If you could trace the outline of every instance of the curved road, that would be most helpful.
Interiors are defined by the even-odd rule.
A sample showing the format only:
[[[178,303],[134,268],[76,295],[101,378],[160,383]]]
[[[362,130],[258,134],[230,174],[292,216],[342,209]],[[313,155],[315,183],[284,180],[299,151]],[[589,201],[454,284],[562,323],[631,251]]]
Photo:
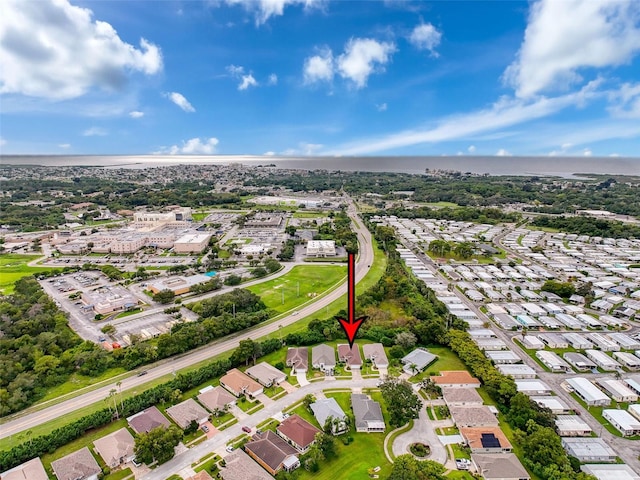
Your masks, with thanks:
[[[174,373],[181,369],[236,348],[241,340],[259,338],[270,334],[282,327],[292,324],[301,319],[314,314],[346,294],[347,282],[320,299],[307,306],[300,308],[296,313],[266,325],[260,326],[230,335],[201,348],[180,356],[168,359],[147,367],[147,375],[141,377],[131,376],[120,380],[122,391],[132,390],[160,377]],[[32,413],[26,414],[10,420],[0,426],[0,438],[5,438],[36,426],[58,418],[75,410],[101,401],[106,398],[111,390],[119,388],[115,381],[104,386],[60,403]],[[360,250],[356,265],[356,282],[361,281],[369,270],[374,258],[371,235],[356,215],[355,207],[351,204],[349,211],[359,240]]]

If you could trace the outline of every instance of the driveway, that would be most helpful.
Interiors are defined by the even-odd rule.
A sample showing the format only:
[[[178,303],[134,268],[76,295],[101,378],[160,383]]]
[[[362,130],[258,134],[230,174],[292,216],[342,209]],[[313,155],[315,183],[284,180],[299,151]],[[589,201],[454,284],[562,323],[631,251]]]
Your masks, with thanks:
[[[392,446],[393,455],[398,456],[404,454],[409,453],[409,445],[416,442],[426,443],[431,450],[430,460],[433,460],[444,465],[447,461],[447,452],[445,447],[443,446],[435,432],[434,428],[426,413],[424,406],[420,411],[419,418],[414,421],[414,425],[412,429],[396,437]]]

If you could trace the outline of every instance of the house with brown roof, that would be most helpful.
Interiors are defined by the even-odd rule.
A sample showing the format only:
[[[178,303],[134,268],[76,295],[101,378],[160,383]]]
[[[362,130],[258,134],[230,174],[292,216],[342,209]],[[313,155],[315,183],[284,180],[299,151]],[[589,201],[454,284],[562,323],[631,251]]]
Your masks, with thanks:
[[[263,433],[254,435],[251,441],[245,444],[245,452],[258,462],[261,466],[271,474],[275,476],[280,470],[284,469],[288,471],[294,470],[300,466],[300,462],[297,456],[297,450],[282,438],[272,431],[268,430]]]
[[[250,377],[258,381],[262,385],[267,388],[273,385],[278,385],[286,380],[287,375],[266,362],[262,362],[247,369],[245,373]]]
[[[337,344],[338,358],[339,362],[344,363],[347,369],[360,369],[362,365],[362,360],[359,349],[358,345],[354,343],[352,347],[347,344]]]
[[[439,375],[430,377],[431,381],[442,388],[446,387],[465,388],[478,388],[480,385],[480,381],[476,378],[466,371],[442,371]]]
[[[95,450],[102,458],[107,466],[113,468],[125,463],[129,462],[135,457],[134,450],[135,442],[133,437],[129,431],[125,428],[121,429],[94,441]]]
[[[272,476],[253,460],[243,450],[236,450],[224,458],[224,467],[221,468],[219,474],[223,480],[273,480]]]
[[[442,389],[442,395],[446,405],[450,408],[453,406],[478,406],[483,405],[484,401],[475,388],[460,388],[446,387]]]
[[[192,421],[196,421],[198,425],[202,425],[209,420],[209,413],[194,400],[190,398],[178,404],[166,409],[166,413],[183,429],[186,429]]]
[[[154,406],[152,406],[127,418],[128,425],[137,434],[147,433],[155,428],[162,427],[167,427],[171,425],[171,422]]]
[[[97,480],[102,471],[99,465],[87,447],[85,447],[74,452],[51,463],[51,466],[58,480]]]
[[[508,439],[499,427],[461,427],[459,431],[465,442],[470,448],[472,453],[497,453],[512,452],[512,447]]]
[[[497,418],[487,406],[460,406],[456,407],[451,407],[450,410],[451,416],[455,424],[459,429],[463,427],[473,427],[498,426],[499,422]]]
[[[374,368],[377,369],[383,368],[384,369],[388,368],[389,362],[385,352],[384,347],[381,343],[374,343],[370,344],[363,344],[363,351],[365,359],[370,360]]]
[[[228,371],[225,375],[220,378],[220,385],[222,386],[235,396],[238,397],[242,395],[245,395],[252,398],[263,393],[263,387],[257,382],[236,368]]]
[[[299,416],[294,414],[286,419],[276,428],[276,432],[284,439],[296,448],[301,453],[305,453],[315,441],[315,437],[317,433],[321,433],[321,430],[317,428]]]
[[[0,479],[5,480],[48,480],[48,476],[39,457],[37,457],[24,463],[5,472],[0,474]]]
[[[292,368],[291,374],[294,375],[297,373],[306,373],[308,369],[308,347],[300,347],[298,348],[290,348],[287,350],[286,363],[287,366]]]
[[[529,480],[530,476],[518,459],[513,453],[503,453],[499,454],[471,454],[472,462],[478,474],[482,475],[487,480]]]
[[[206,408],[213,413],[217,413],[226,410],[228,406],[236,403],[236,398],[223,388],[219,386],[213,388],[209,387],[200,391],[200,393],[197,397],[198,401]]]

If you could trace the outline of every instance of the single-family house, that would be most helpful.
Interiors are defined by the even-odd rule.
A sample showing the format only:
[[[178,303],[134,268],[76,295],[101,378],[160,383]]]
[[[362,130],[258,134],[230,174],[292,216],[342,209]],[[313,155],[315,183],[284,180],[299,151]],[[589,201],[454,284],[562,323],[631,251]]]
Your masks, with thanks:
[[[0,479],[5,480],[48,480],[48,476],[39,457],[37,457],[20,465],[0,474]]]
[[[220,378],[220,384],[236,397],[243,395],[253,398],[263,393],[263,386],[239,370],[235,368],[228,371],[225,375]]]
[[[97,480],[98,476],[103,471],[87,447],[81,449],[52,462],[51,466],[58,480]]]
[[[276,428],[276,432],[284,439],[293,446],[301,453],[305,453],[315,441],[315,437],[317,433],[322,433],[319,429],[297,415],[292,415],[287,418]]]
[[[500,425],[496,416],[489,407],[482,405],[480,406],[454,406],[449,408],[451,416],[455,424],[458,428],[467,427],[479,427],[496,426]]]
[[[336,356],[334,348],[325,344],[320,344],[312,347],[312,365],[314,369],[318,369],[327,375],[332,375],[336,366]]]
[[[308,347],[294,347],[287,350],[286,363],[287,366],[292,368],[292,375],[299,373],[306,373],[308,369]]]
[[[162,427],[167,427],[171,425],[171,422],[154,406],[152,406],[127,418],[128,426],[137,434],[147,433],[155,428]]]
[[[497,454],[472,454],[471,457],[475,470],[487,480],[529,480],[530,476],[518,459],[513,453],[499,453]]]
[[[557,433],[562,437],[589,436],[592,434],[592,429],[579,415],[558,415],[555,421]]]
[[[422,371],[432,362],[437,359],[437,356],[429,352],[423,348],[416,348],[400,360],[403,365],[403,369],[407,374],[412,375]]]
[[[575,457],[582,462],[615,462],[617,456],[614,450],[601,438],[568,438],[561,438],[563,446],[569,455]]]
[[[354,414],[356,431],[369,433],[376,432],[384,432],[386,428],[381,408],[379,403],[371,399],[366,394],[352,394],[351,399],[352,409]]]
[[[465,388],[476,388],[480,387],[480,381],[468,372],[464,370],[462,371],[444,371],[440,372],[440,375],[430,377],[431,381],[442,388],[448,387]]]
[[[370,344],[363,344],[363,353],[366,360],[370,360],[374,369],[385,369],[389,367],[389,362],[385,352],[384,347],[381,343],[374,343]]]
[[[274,478],[242,450],[238,449],[228,455],[224,459],[224,465],[220,470],[220,475],[223,480],[272,480]]]
[[[265,387],[270,387],[274,385],[278,385],[286,380],[287,375],[266,362],[262,362],[247,369],[246,374],[250,377],[256,380]]]
[[[446,387],[442,389],[442,395],[446,405],[450,408],[454,406],[479,406],[484,403],[482,398],[478,393],[476,388],[458,388]]]
[[[470,448],[472,453],[503,453],[512,451],[512,446],[505,435],[499,427],[463,427],[458,430],[464,441]]]
[[[608,421],[625,436],[632,436],[640,434],[640,420],[636,419],[627,411],[616,409],[603,409],[602,414],[603,418]]]
[[[274,476],[283,469],[289,471],[296,469],[301,465],[297,455],[298,451],[273,431],[268,430],[262,433],[254,435],[251,441],[245,444],[244,448],[246,453],[250,456],[268,472]]]
[[[334,435],[342,433],[348,429],[347,416],[335,399],[335,398],[330,397],[328,398],[320,399],[309,405],[315,417],[319,424],[324,427],[328,419],[333,419],[332,428],[332,432]]]
[[[213,413],[218,413],[226,410],[229,405],[235,404],[237,398],[220,386],[216,386],[215,388],[204,389],[197,397],[198,401],[210,411]]]
[[[129,431],[125,427],[94,441],[95,450],[102,458],[108,467],[113,468],[129,462],[135,458],[134,450],[135,440]]]
[[[175,423],[183,429],[185,429],[194,421],[199,425],[206,423],[209,419],[209,413],[194,400],[191,398],[166,409],[166,413],[173,419]]]
[[[351,347],[349,344],[337,344],[338,360],[342,363],[344,363],[346,368],[350,370],[355,369],[360,369],[362,365],[362,359],[360,354],[360,350],[358,344],[354,343]]]

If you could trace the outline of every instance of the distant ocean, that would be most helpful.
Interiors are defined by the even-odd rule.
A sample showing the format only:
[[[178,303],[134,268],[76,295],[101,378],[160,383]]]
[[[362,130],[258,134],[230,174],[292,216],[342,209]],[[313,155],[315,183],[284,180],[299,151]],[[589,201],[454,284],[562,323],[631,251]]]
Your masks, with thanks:
[[[186,164],[195,165],[199,164],[208,165],[239,163],[250,165],[264,165],[273,164],[278,167],[313,170],[318,169],[353,171],[395,172],[421,174],[428,168],[451,170],[481,174],[526,176],[530,175],[547,176],[572,177],[582,173],[633,175],[640,175],[640,158],[552,157],[537,157],[429,156],[349,157],[283,157],[215,155],[209,156],[158,156],[154,155],[82,156],[15,156],[5,155],[0,157],[0,165],[83,166],[114,168],[129,168],[133,169]]]

